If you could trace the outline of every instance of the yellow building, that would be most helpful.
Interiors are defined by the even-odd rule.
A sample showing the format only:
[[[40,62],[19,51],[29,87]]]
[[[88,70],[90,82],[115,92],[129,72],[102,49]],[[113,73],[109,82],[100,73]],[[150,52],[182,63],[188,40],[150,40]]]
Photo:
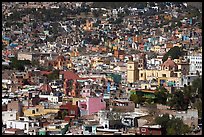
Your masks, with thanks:
[[[157,53],[159,53],[161,49],[161,47],[159,46],[154,46],[150,49],[153,51]]]
[[[41,105],[36,105],[38,106],[27,108],[29,109],[24,108],[23,112],[25,117],[26,116],[31,116],[29,117],[40,116],[45,115],[51,113],[58,113],[59,109],[46,109]]]
[[[139,73],[139,80],[152,80],[152,78],[155,78],[156,79],[160,77],[172,77],[173,76],[173,72],[168,70],[140,70]]]
[[[128,61],[127,64],[127,82],[130,83],[137,82],[135,81],[139,80],[139,75],[138,62]]]
[[[78,104],[76,103],[84,98],[72,98],[72,105],[76,105]]]
[[[88,30],[87,31],[91,30],[93,26],[93,22],[91,22],[88,20],[86,20],[86,25],[84,26],[84,30]]]
[[[104,61],[100,58],[95,58],[97,59],[93,60],[92,64],[93,63],[92,65],[94,68],[99,65],[103,65],[104,63]]]

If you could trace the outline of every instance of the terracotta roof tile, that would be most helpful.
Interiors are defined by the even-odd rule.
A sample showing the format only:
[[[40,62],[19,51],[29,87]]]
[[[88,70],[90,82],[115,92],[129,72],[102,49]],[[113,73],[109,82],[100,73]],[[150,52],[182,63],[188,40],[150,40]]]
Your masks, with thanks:
[[[79,81],[80,77],[78,75],[71,71],[61,71],[60,74],[64,74],[64,79],[71,80],[72,79],[73,80],[77,80],[78,79]]]

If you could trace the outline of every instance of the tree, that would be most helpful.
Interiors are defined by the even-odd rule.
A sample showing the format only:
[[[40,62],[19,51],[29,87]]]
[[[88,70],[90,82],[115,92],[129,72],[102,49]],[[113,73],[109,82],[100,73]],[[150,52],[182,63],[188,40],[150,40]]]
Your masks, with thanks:
[[[158,91],[156,92],[155,93],[155,101],[154,99],[155,103],[157,103],[165,105],[167,100],[168,93],[166,92],[168,92],[167,89],[161,86],[156,89]]]
[[[184,54],[183,53],[183,52],[181,48],[177,46],[176,46],[172,48],[163,56],[162,61],[165,62],[168,58],[170,55],[172,58],[173,59],[177,59]]]
[[[69,128],[69,124],[66,124],[68,125],[64,125],[66,126],[61,130],[62,134],[62,135],[66,135],[65,134],[68,130]]]
[[[192,84],[192,92],[196,94],[198,94],[196,95],[200,98],[202,98],[202,77],[199,77],[193,81]]]
[[[66,118],[64,117],[67,116],[68,113],[67,110],[63,110],[62,115],[62,119]]]
[[[162,130],[162,134],[164,134],[165,136],[166,132],[166,131],[168,124],[167,124],[170,119],[169,116],[169,114],[165,114],[161,117],[156,117],[155,119],[155,123],[161,125]]]
[[[138,95],[134,94],[131,94],[130,99],[131,102],[132,100],[135,104],[135,108],[136,106],[136,105],[140,103]]]
[[[164,114],[164,115],[160,117],[161,116],[156,117],[155,119],[155,123],[161,125],[162,129],[162,134],[165,135],[185,135],[189,133],[190,131],[190,127],[188,125],[184,124],[182,120],[179,118],[175,118],[173,115],[170,119],[169,114]]]
[[[144,100],[142,96],[142,95],[131,94],[130,97],[130,101],[133,101],[135,103],[135,107],[137,104],[141,104]]]
[[[27,79],[23,79],[23,85],[30,85],[29,81]]]
[[[30,60],[17,60],[17,58],[15,57],[13,58],[11,58],[11,68],[14,68],[21,71],[24,71],[25,65],[31,65],[31,64]]]
[[[179,118],[175,118],[174,116],[166,123],[168,124],[167,127],[166,132],[167,130],[167,135],[185,135],[190,132],[190,127],[187,126],[189,125],[184,124],[182,120]]]
[[[170,107],[180,111],[183,111],[188,109],[189,101],[186,97],[185,99],[184,93],[180,90],[179,90],[175,91],[175,92],[172,96],[172,97],[169,101],[169,105]]]
[[[55,70],[50,74],[48,74],[48,80],[50,80],[51,81],[59,78],[59,70]]]

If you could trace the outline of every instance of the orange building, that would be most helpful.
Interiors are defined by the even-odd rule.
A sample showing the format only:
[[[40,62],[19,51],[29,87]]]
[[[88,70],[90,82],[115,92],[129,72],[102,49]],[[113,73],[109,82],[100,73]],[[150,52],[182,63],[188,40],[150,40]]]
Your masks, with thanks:
[[[68,58],[70,57],[66,58],[62,55],[58,56],[54,61],[48,63],[50,64],[48,65],[52,65],[55,69],[61,70],[65,67],[70,68],[72,68],[72,62],[70,58]]]
[[[120,58],[118,57],[123,58],[124,54],[125,56],[125,51],[123,50],[114,50],[114,57],[118,58]]]

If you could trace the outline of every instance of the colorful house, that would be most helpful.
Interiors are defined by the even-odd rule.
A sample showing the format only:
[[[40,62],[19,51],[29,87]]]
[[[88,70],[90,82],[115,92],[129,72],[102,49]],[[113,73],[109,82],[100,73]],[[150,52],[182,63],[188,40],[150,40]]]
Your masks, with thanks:
[[[62,119],[63,117],[65,121],[72,121],[72,120],[77,118],[79,115],[79,109],[77,105],[73,105],[72,102],[67,102],[69,103],[64,104],[63,103],[60,107],[59,113],[58,111],[58,116],[61,116]]]

